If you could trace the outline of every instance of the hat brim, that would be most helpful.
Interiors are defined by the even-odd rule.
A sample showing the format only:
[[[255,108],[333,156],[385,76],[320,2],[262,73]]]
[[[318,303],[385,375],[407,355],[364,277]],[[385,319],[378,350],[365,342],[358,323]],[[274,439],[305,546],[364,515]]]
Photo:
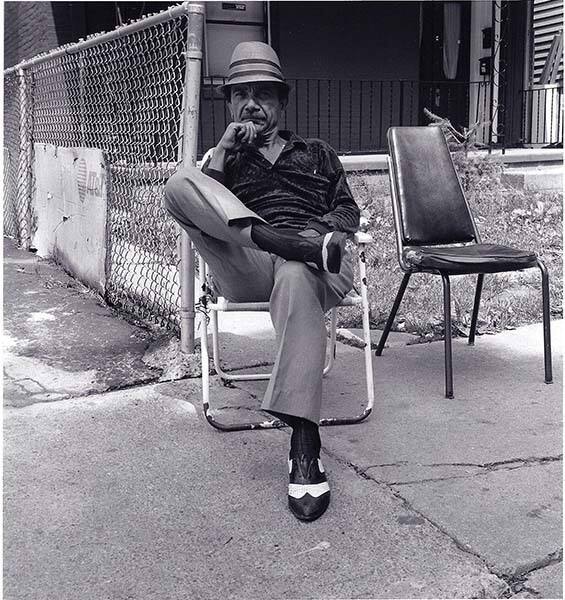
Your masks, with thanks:
[[[240,84],[259,83],[271,83],[276,84],[286,89],[287,93],[293,88],[285,81],[272,77],[257,75],[250,75],[248,76],[235,77],[230,81],[216,87],[217,90],[226,95],[229,90],[232,86]]]

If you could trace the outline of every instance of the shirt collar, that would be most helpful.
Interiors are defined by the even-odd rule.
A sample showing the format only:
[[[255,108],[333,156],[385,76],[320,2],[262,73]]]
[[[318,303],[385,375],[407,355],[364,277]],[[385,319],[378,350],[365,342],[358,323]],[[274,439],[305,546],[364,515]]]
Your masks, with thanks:
[[[280,130],[279,133],[280,137],[287,141],[286,149],[292,147],[296,145],[300,145],[307,146],[307,145],[304,139],[295,133],[289,130]]]
[[[301,137],[293,132],[289,130],[279,130],[279,134],[282,139],[286,141],[286,144],[283,149],[281,153],[285,153],[291,150],[296,146],[302,145],[303,147],[307,148],[306,141]],[[261,153],[255,147],[249,146],[251,147],[244,148],[243,151],[245,153],[255,154],[262,157]]]

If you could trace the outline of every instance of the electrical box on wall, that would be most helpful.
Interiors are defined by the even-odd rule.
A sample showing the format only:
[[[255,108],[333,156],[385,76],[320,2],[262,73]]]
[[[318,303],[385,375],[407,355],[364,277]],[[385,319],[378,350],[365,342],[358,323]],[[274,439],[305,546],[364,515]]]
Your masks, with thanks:
[[[226,77],[228,71],[229,61],[233,50],[238,43],[246,41],[266,41],[267,37],[266,8],[265,2],[251,1],[234,1],[230,2],[209,1],[205,2],[206,10],[206,26],[205,33],[206,45],[204,69],[206,76]]]
[[[482,76],[490,75],[492,58],[491,56],[486,56],[479,59],[479,74]]]

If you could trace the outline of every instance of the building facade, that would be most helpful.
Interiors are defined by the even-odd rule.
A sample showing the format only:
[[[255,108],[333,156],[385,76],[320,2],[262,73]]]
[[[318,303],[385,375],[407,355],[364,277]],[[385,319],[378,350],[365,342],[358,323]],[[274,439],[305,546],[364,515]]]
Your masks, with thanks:
[[[553,82],[540,82],[563,22],[563,8],[559,0],[428,1],[381,1],[353,2],[206,2],[205,46],[202,87],[200,152],[215,144],[229,120],[228,110],[217,86],[223,82],[233,48],[239,41],[260,40],[271,44],[279,54],[286,75],[293,88],[286,114],[286,126],[307,137],[322,137],[343,153],[382,152],[386,147],[386,130],[393,125],[427,124],[424,108],[449,120],[460,129],[475,127],[479,143],[503,146],[544,145],[562,142],[562,63],[559,49]],[[5,2],[5,67],[10,66],[41,52],[104,31],[148,13],[164,10],[168,2]]]

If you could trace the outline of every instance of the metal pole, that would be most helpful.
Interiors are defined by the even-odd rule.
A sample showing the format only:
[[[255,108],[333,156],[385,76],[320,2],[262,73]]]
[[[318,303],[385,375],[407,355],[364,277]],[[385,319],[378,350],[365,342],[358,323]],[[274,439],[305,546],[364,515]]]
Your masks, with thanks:
[[[202,60],[202,48],[205,13],[205,7],[203,2],[193,2],[188,5],[188,28],[185,79],[183,98],[182,131],[182,166],[196,166]],[[181,265],[180,270],[181,300],[180,316],[181,324],[181,350],[185,353],[193,353],[195,342],[195,312],[194,308],[195,300],[194,279],[195,275],[194,254],[190,239],[185,231],[181,229],[180,250]]]
[[[494,91],[495,55],[494,57],[497,39],[496,36],[496,23],[495,10],[496,0],[492,0],[491,9],[492,42],[491,53],[489,91],[489,123],[488,146],[488,152],[491,153],[493,141],[493,131],[494,123],[493,125],[494,107],[493,108],[494,101]]]
[[[26,76],[24,69],[18,69],[20,118],[19,129],[20,144],[19,151],[16,212],[17,216],[17,235],[23,249],[29,249],[31,232],[29,220],[31,213],[31,194],[32,186],[31,182],[32,172],[32,143],[30,127],[29,102],[30,91],[27,85]]]

